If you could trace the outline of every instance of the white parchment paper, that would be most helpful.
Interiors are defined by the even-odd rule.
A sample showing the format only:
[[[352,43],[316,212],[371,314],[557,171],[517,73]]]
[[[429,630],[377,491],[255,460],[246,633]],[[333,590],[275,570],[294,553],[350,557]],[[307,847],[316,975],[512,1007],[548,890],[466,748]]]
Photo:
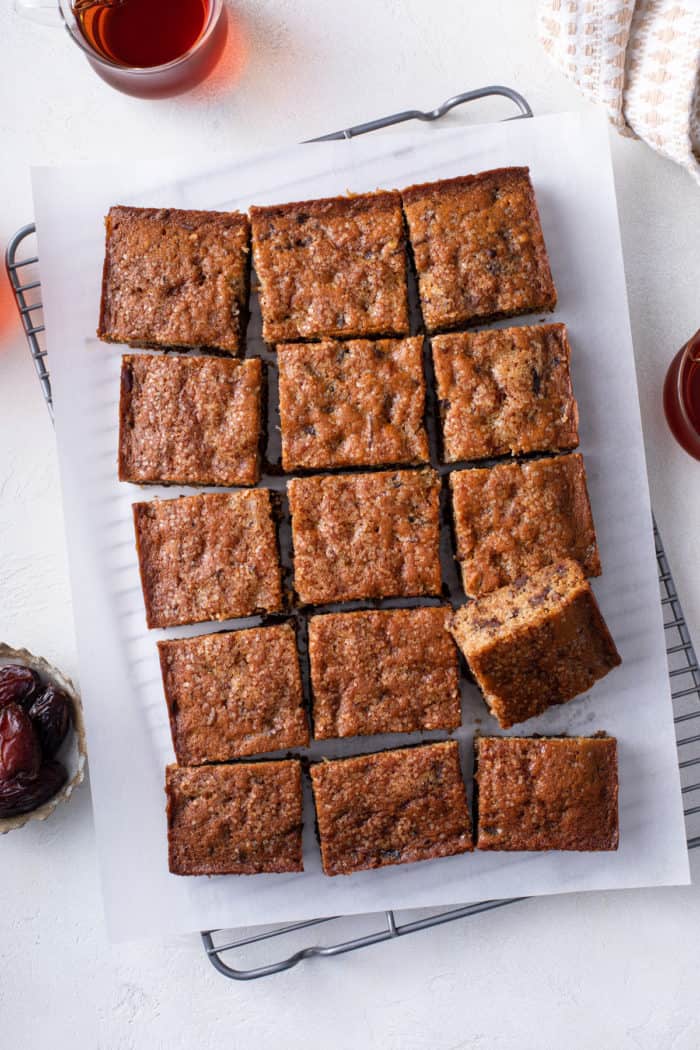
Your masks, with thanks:
[[[595,116],[561,115],[530,120],[414,135],[381,134],[350,141],[293,147],[257,158],[207,157],[146,162],[130,159],[121,165],[34,169],[33,180],[49,351],[98,843],[108,926],[114,939],[352,913],[578,890],[686,883],[688,868],[646,474],[614,190],[605,121]],[[117,411],[121,348],[99,343],[95,337],[103,252],[103,217],[112,203],[223,209],[395,186],[502,166],[530,165],[559,297],[555,320],[567,322],[573,349],[572,372],[581,415],[581,438],[605,574],[593,585],[624,662],[585,696],[512,730],[512,734],[605,731],[619,738],[621,842],[616,854],[474,854],[334,878],[322,876],[309,797],[305,799],[304,874],[179,879],[168,873],[162,770],[173,759],[155,640],[222,629],[220,624],[147,632],[133,540],[130,503],[157,495],[174,496],[185,490],[141,489],[116,481]],[[464,772],[470,776],[473,730],[498,731],[473,686],[465,685],[460,740]],[[419,740],[414,734],[313,745],[311,756],[355,753]],[[259,318],[253,317],[248,354],[260,353]]]

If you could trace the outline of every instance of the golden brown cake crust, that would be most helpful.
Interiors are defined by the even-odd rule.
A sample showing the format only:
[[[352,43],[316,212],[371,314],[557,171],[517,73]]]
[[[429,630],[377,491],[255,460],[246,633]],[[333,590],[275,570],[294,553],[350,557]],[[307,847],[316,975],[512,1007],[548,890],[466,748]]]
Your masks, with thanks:
[[[451,631],[462,651],[491,711],[504,729],[541,713],[551,705],[565,702],[584,692],[621,662],[620,657],[591,590],[578,563],[569,560],[557,562],[463,606],[453,617]]]
[[[218,762],[287,748],[309,746],[309,733],[305,711],[295,632],[289,623],[271,626],[158,642],[165,697],[167,702],[174,748],[178,762],[183,765],[196,765],[208,762]]]
[[[410,187],[401,192],[418,279],[422,313],[428,331],[433,332],[491,318],[555,309],[556,298],[534,192],[527,168],[504,168]]]
[[[578,408],[573,393],[569,368],[570,351],[565,324],[549,324],[437,336],[432,339],[432,351],[442,427],[444,461],[476,460],[508,454],[565,451],[578,446]]]
[[[590,851],[615,850],[619,845],[617,743],[614,738],[601,737],[553,738],[516,738],[480,737],[475,741],[478,818],[477,848],[484,850],[557,850]]]
[[[260,297],[264,337],[268,342],[276,342],[335,337],[346,338],[374,335],[403,336],[409,333],[405,243],[400,196],[393,191],[250,208],[255,268],[260,282]]]
[[[279,386],[283,466],[286,471],[364,466],[385,466],[427,462],[429,457],[427,437],[424,425],[425,389],[422,362],[422,338],[412,337],[401,340],[353,340],[345,342],[327,340],[317,344],[283,344],[278,346]]]
[[[314,737],[318,739],[384,733],[457,728],[461,723],[457,651],[447,629],[450,610],[444,606],[410,609],[361,611],[311,617],[309,624],[309,651],[313,697]]]
[[[441,588],[441,570],[439,558],[439,478],[435,471],[421,470],[335,476],[319,476],[291,479],[287,488],[292,520],[295,589],[302,604],[318,604],[359,599],[401,596],[439,595]]]
[[[295,760],[195,767],[167,766],[166,783],[169,859],[170,872],[180,875],[248,874],[302,871],[302,791],[300,762]]]
[[[133,504],[137,549],[148,626],[152,628],[247,616],[262,612],[276,612],[282,608],[281,573],[269,490],[257,490],[208,494]]]
[[[260,476],[262,362],[258,359],[239,361],[216,357],[193,357],[126,355],[122,358],[120,403],[119,480],[142,484],[147,483],[235,486],[256,484]]]
[[[601,566],[587,488],[584,463],[581,454],[576,453],[566,456],[499,465],[491,468],[456,471],[450,475],[450,482],[457,555],[461,568],[465,594],[477,596],[490,592],[559,559],[572,558],[580,562],[587,576],[600,576]]]
[[[350,874],[357,871],[448,856],[472,850],[471,824],[456,742],[448,742],[364,755],[342,760],[326,761],[312,765],[311,774],[321,847],[323,868],[326,875]]]
[[[244,214],[112,206],[106,218],[106,243],[98,337],[106,341],[142,346],[186,348],[210,347],[237,355],[242,352],[246,325],[249,276],[249,222]]]

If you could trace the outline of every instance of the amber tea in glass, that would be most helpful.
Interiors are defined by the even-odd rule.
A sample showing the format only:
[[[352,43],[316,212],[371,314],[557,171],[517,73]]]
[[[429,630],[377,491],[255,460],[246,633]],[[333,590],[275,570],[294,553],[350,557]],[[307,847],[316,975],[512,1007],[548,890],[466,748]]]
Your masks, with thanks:
[[[80,29],[89,44],[104,58],[121,66],[147,68],[167,64],[183,56],[197,41],[206,27],[209,10],[209,0],[119,0],[106,3],[101,0],[84,1],[74,6]]]
[[[677,354],[670,365],[665,381],[663,396],[665,414],[670,428],[680,445],[691,455],[700,460],[700,329]]]
[[[208,76],[223,53],[227,34],[227,20],[222,0],[14,0],[17,10],[31,19],[63,27],[84,53],[92,67],[102,79],[122,92],[144,98],[157,98],[175,95],[190,89]]]

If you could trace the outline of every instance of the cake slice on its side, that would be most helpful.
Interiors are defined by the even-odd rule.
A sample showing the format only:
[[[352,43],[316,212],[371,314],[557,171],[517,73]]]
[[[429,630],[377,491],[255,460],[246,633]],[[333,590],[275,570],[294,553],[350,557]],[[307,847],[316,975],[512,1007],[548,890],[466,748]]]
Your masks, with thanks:
[[[584,692],[622,661],[600,612],[596,599],[577,562],[565,560],[553,564],[462,607],[453,617],[451,631],[464,655],[490,709],[502,727],[506,728],[539,714],[552,705],[565,702]]]

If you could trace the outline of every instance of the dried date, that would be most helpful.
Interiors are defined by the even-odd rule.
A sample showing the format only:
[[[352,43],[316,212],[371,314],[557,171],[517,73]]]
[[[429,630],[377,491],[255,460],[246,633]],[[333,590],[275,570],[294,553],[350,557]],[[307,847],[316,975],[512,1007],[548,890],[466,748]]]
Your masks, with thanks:
[[[0,778],[9,779],[21,773],[33,776],[38,772],[42,757],[40,744],[29,716],[18,703],[10,703],[0,710]]]
[[[40,679],[37,673],[30,668],[22,665],[5,665],[0,668],[0,708],[4,708],[8,703],[18,703],[25,707],[29,705],[40,687]]]
[[[67,733],[71,722],[71,703],[66,693],[50,683],[34,700],[28,712],[39,740],[45,758],[49,758],[55,755]]]
[[[0,779],[0,817],[9,817],[32,811],[53,797],[67,780],[67,773],[61,762],[50,760],[42,765],[35,775],[21,773],[10,779]]]

